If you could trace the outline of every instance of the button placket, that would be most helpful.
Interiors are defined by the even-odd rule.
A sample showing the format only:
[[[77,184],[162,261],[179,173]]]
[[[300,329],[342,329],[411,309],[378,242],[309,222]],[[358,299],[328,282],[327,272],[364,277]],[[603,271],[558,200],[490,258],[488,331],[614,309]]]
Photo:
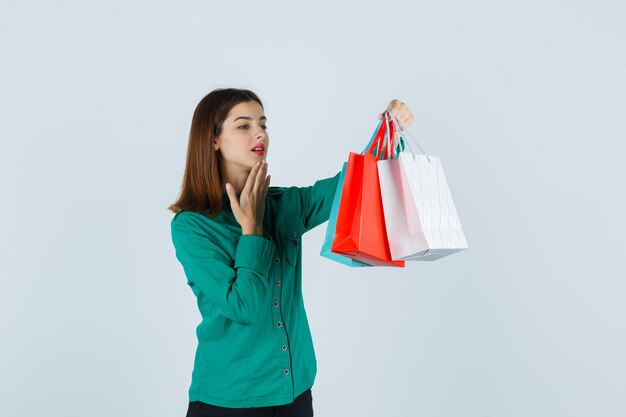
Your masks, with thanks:
[[[272,303],[272,315],[275,331],[277,332],[278,340],[278,347],[282,354],[282,360],[281,360],[283,369],[287,369],[290,365],[290,354],[288,350],[288,342],[287,335],[282,315],[281,297],[282,293],[282,283],[280,279],[274,280]]]
[[[281,272],[284,268],[288,268],[293,262],[287,258],[283,248],[279,243],[283,241],[285,245],[294,245],[293,238],[297,237],[295,230],[291,228],[281,235],[287,239],[283,240],[276,239],[279,250],[274,256],[273,262],[275,267],[272,282],[272,293],[271,304],[273,328],[276,333],[276,353],[280,358],[280,371],[286,378],[284,378],[285,388],[292,386],[291,369],[291,356],[286,325],[283,320],[282,307],[282,289],[283,285]]]

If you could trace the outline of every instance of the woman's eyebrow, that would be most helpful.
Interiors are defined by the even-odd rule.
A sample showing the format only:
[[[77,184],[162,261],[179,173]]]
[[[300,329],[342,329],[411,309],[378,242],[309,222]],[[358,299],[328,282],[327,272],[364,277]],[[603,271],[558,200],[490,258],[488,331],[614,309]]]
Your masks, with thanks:
[[[233,123],[240,119],[249,120],[251,121],[254,120],[252,117],[246,116],[240,116],[235,119],[234,119]],[[267,120],[266,116],[263,116],[259,119],[262,120]]]

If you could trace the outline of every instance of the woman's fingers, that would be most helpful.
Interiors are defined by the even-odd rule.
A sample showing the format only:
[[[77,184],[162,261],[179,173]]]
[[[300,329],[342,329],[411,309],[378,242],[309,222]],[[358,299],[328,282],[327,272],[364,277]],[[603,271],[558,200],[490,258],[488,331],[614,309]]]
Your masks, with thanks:
[[[386,111],[390,112],[406,127],[410,126],[413,123],[414,119],[413,115],[410,110],[406,104],[394,98],[389,104]],[[379,115],[379,119],[383,116]]]
[[[396,115],[396,116],[403,126],[407,127],[410,126],[413,121],[413,115],[409,112],[403,112],[398,115]]]
[[[265,180],[267,172],[267,163],[265,162],[261,162],[261,166],[260,167],[256,173],[254,183],[251,192],[258,193],[260,189],[261,190],[265,183]]]
[[[255,182],[256,180],[257,174],[261,166],[261,161],[258,161],[252,168],[249,174],[243,189],[242,194],[251,192],[254,187]]]
[[[271,175],[269,175],[266,177],[264,190],[263,195],[264,196],[266,195],[270,185]]]
[[[402,123],[404,127],[409,127],[414,121],[414,117],[410,110],[406,104],[396,99],[392,99],[385,111],[391,113]],[[380,113],[378,116],[379,121],[382,118],[384,113]]]
[[[388,105],[386,110],[392,112],[397,117],[400,112],[402,111],[404,103],[403,103],[396,99],[392,99]]]
[[[256,230],[261,227],[264,215],[265,203],[265,197],[270,179],[267,175],[267,163],[263,161],[257,163],[252,167],[238,201],[235,188],[229,183],[225,184],[226,191],[236,220],[241,226],[243,230]]]
[[[233,186],[229,183],[225,184],[226,191],[230,201],[231,208],[234,214],[239,212],[239,203],[237,200],[236,193]]]

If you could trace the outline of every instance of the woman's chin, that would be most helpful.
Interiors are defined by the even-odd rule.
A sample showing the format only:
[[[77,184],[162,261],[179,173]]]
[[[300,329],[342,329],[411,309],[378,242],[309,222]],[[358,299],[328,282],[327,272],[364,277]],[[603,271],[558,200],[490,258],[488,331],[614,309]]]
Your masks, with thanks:
[[[251,166],[252,167],[257,163],[260,161],[266,161],[266,157],[267,153],[262,154],[264,155],[253,155]]]

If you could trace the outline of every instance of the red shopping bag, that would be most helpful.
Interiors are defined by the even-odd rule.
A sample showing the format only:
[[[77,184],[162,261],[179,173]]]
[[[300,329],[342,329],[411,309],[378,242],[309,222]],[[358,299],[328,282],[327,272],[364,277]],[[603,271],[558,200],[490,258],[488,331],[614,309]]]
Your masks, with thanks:
[[[381,123],[379,131],[367,152],[363,154],[351,153],[349,157],[339,209],[335,233],[331,251],[371,265],[380,266],[393,266],[404,267],[405,261],[392,261],[388,243],[381,195],[379,186],[377,166],[377,158],[369,152],[376,151],[378,156],[383,152],[388,153],[383,139],[386,127],[385,123]]]

